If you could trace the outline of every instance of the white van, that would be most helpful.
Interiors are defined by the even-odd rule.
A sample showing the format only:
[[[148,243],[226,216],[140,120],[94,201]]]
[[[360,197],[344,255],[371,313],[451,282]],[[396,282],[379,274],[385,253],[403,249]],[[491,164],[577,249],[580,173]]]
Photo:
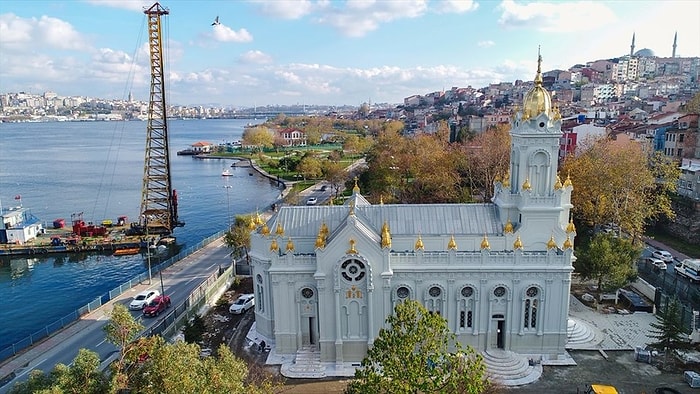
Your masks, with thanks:
[[[686,259],[675,265],[674,269],[677,275],[683,276],[687,278],[691,281],[700,281],[700,259]]]

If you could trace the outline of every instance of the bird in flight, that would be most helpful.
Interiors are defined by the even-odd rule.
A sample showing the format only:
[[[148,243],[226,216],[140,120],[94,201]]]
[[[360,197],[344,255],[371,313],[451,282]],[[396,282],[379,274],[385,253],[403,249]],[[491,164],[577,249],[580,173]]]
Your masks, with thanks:
[[[219,19],[219,15],[218,17],[217,15],[213,23],[212,22],[212,26],[219,25],[220,25]]]

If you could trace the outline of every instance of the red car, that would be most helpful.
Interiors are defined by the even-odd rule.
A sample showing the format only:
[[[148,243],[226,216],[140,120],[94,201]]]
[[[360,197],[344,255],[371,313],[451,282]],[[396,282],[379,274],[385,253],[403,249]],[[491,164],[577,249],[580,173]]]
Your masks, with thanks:
[[[143,312],[145,316],[157,316],[167,308],[170,306],[171,302],[170,297],[166,295],[160,295],[154,299],[144,307]]]

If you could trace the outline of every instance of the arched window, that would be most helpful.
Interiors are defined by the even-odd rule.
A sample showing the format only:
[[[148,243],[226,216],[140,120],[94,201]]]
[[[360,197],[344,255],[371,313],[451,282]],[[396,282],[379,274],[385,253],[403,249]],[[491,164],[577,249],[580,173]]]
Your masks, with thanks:
[[[469,328],[473,328],[474,318],[474,309],[475,305],[474,288],[470,286],[465,286],[461,288],[459,296],[459,315],[458,330],[465,330]]]
[[[523,327],[526,329],[535,329],[537,325],[537,317],[539,298],[539,289],[534,286],[527,288],[524,301],[524,314]]]
[[[424,304],[427,309],[431,312],[439,314],[442,314],[443,300],[443,290],[438,285],[433,285],[429,287],[425,296]]]
[[[257,295],[256,296],[257,300],[255,302],[256,307],[259,312],[264,312],[265,299],[264,298],[264,292],[263,279],[261,275],[257,273],[256,278],[256,291]]]

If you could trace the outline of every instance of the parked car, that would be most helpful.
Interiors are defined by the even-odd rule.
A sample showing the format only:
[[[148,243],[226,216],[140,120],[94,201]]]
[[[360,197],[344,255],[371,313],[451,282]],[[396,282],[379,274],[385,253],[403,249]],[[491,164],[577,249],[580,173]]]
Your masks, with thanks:
[[[306,204],[307,205],[315,205],[317,202],[317,198],[315,197],[311,197],[307,199]]]
[[[665,270],[667,269],[667,265],[664,261],[654,257],[650,257],[646,260],[656,268],[661,270]]]
[[[654,250],[656,251],[652,252],[652,257],[656,258],[668,263],[669,262],[673,262],[673,256],[668,251],[662,250]]]
[[[243,294],[233,303],[231,305],[228,312],[235,314],[241,314],[252,308],[254,305],[254,294]]]
[[[161,295],[156,297],[144,307],[143,312],[144,316],[157,316],[171,305],[171,300],[169,296],[165,295]]]
[[[129,305],[129,310],[141,310],[156,297],[160,294],[157,290],[146,290],[136,295]]]
[[[322,185],[320,189],[322,191],[326,191],[328,187],[327,185]]]

